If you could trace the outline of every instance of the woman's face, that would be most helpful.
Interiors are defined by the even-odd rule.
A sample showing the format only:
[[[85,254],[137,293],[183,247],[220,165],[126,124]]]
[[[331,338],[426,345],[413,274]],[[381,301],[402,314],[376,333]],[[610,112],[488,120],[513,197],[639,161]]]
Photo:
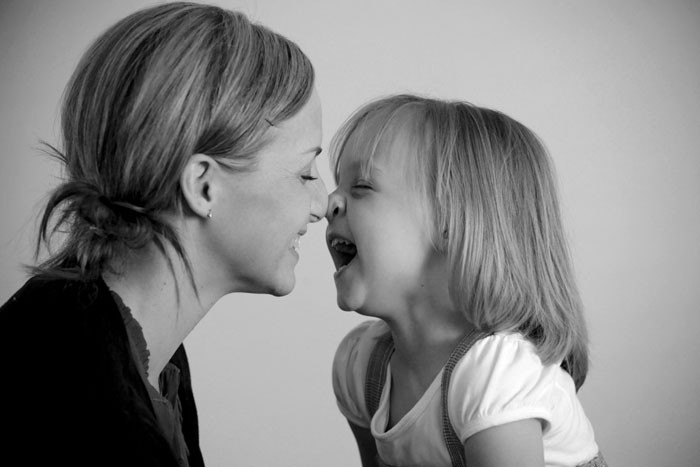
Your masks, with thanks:
[[[320,101],[315,90],[310,99],[295,116],[270,128],[270,142],[258,153],[257,162],[252,171],[227,173],[223,188],[224,192],[212,210],[211,248],[209,253],[213,262],[220,264],[232,287],[230,291],[270,294],[280,296],[290,293],[296,284],[294,270],[299,258],[301,237],[306,233],[308,224],[324,217],[327,204],[327,192],[316,167],[316,157],[321,151],[322,130]]]

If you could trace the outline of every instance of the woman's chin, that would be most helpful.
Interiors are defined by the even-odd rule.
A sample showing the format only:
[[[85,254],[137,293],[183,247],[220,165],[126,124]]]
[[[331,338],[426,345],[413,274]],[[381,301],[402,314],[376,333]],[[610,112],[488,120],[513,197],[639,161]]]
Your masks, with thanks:
[[[256,294],[265,294],[277,297],[285,296],[291,293],[295,287],[296,281],[294,274],[293,273],[286,277],[278,277],[271,281],[269,279],[265,281],[259,280],[248,280],[242,285],[236,288],[233,292],[238,292]]]
[[[274,296],[278,297],[282,297],[290,294],[294,290],[296,281],[293,274],[291,278],[276,284],[273,288],[270,289],[267,293]]]

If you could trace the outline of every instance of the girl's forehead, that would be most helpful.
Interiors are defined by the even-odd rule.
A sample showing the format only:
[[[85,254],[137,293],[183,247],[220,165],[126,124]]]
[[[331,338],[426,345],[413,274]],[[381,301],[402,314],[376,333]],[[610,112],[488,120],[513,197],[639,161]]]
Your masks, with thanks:
[[[396,165],[407,159],[411,150],[410,133],[400,121],[389,122],[383,126],[381,122],[367,120],[357,127],[348,137],[340,156],[340,168],[344,167],[349,168],[353,167],[365,171],[370,171],[375,163]]]

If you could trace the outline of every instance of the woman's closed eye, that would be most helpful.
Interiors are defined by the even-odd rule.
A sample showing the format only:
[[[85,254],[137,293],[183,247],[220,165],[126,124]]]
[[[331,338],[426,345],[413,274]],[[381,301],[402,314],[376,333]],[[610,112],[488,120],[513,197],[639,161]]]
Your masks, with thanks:
[[[307,182],[316,180],[319,178],[318,173],[314,164],[312,160],[312,162],[303,168],[300,172],[301,172],[299,176],[302,181],[305,185]]]

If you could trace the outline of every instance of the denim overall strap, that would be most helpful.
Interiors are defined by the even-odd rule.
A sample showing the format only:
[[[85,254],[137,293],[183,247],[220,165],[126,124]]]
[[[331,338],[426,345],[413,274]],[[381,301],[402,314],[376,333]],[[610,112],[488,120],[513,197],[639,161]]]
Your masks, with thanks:
[[[386,379],[388,363],[394,351],[393,339],[390,331],[378,338],[369,360],[366,372],[365,387],[365,403],[371,419],[377,411]],[[377,467],[392,467],[383,462],[378,453],[375,460]]]
[[[448,450],[453,467],[466,467],[463,445],[459,439],[449,419],[448,406],[448,392],[451,375],[454,368],[459,361],[479,339],[491,334],[475,330],[464,336],[464,337],[453,351],[444,369],[442,379],[442,422],[443,434]],[[596,457],[585,463],[576,467],[608,467],[608,465],[600,452],[599,452]]]
[[[608,467],[608,465],[602,455],[603,454],[599,452],[596,457],[595,457],[589,461],[583,464],[581,464],[577,467]]]
[[[453,351],[443,371],[441,391],[442,395],[442,427],[443,435],[453,467],[466,467],[463,444],[457,435],[449,418],[448,405],[448,394],[451,375],[456,365],[459,361],[469,350],[476,341],[488,335],[488,333],[476,330],[473,330],[465,335]]]
[[[442,387],[442,427],[443,435],[453,467],[466,467],[463,446],[455,432],[449,419],[447,407],[447,397],[451,373],[459,360],[463,357],[476,341],[489,334],[479,331],[472,331],[463,337],[451,354],[444,369],[441,383]],[[372,352],[367,367],[365,385],[365,401],[370,417],[374,416],[378,407],[386,378],[388,363],[394,351],[392,335],[389,331],[378,339]],[[377,464],[382,467],[387,465],[377,456]]]
[[[388,332],[378,338],[369,360],[366,372],[365,387],[364,393],[365,397],[365,403],[371,419],[377,411],[386,378],[388,363],[394,351],[393,339],[391,333]]]

